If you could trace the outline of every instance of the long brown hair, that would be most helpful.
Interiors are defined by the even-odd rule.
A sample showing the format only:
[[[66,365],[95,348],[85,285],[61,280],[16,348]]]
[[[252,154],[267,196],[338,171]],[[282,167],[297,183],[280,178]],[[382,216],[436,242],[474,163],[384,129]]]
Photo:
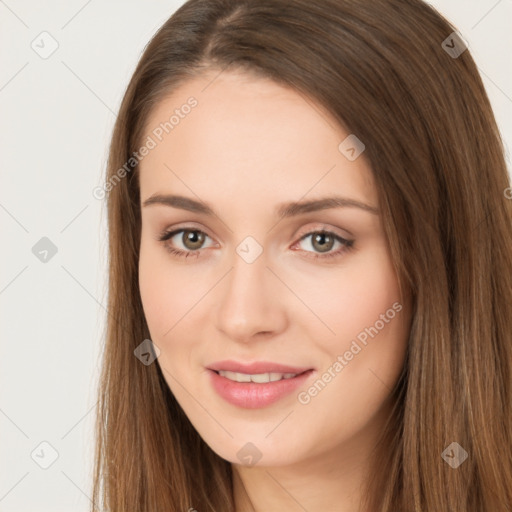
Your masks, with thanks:
[[[231,464],[214,453],[198,435],[170,391],[158,364],[144,365],[133,354],[139,344],[150,337],[142,307],[138,285],[138,260],[141,226],[138,168],[134,152],[140,147],[144,127],[154,106],[183,82],[207,70],[244,70],[289,86],[326,108],[344,128],[364,142],[377,186],[382,219],[401,287],[411,292],[413,312],[408,348],[402,376],[392,392],[395,407],[384,430],[366,495],[368,510],[384,512],[499,512],[512,510],[512,204],[506,193],[509,182],[500,135],[476,65],[451,24],[433,8],[419,0],[189,0],[161,27],[144,51],[122,101],[111,144],[106,181],[109,235],[108,317],[99,392],[92,510],[185,512],[234,512]],[[461,461],[465,452],[468,458],[455,468],[448,460],[456,455]]]

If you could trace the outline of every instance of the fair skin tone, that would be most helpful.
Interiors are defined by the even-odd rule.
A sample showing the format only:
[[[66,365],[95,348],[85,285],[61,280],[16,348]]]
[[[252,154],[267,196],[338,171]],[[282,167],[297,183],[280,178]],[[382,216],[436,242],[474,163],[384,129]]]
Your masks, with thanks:
[[[199,102],[140,162],[141,204],[154,195],[179,195],[211,205],[213,216],[156,203],[143,206],[139,270],[141,297],[152,340],[161,351],[157,361],[170,388],[201,437],[221,457],[231,462],[234,470],[234,491],[237,512],[358,510],[366,473],[372,461],[371,453],[389,410],[389,395],[403,367],[410,321],[409,302],[401,297],[379,213],[352,206],[329,208],[280,219],[274,210],[283,203],[312,200],[335,195],[358,201],[379,210],[377,191],[364,153],[351,162],[337,147],[348,135],[323,108],[293,90],[268,80],[232,72],[212,72],[184,83],[154,108],[147,123],[143,141],[161,124],[192,95]],[[207,364],[226,359],[247,362],[262,360],[315,369],[301,388],[266,407],[248,409],[229,403],[212,388]],[[374,325],[377,332],[346,364],[340,372],[333,371],[333,364],[348,351],[360,333]],[[250,264],[235,249],[250,235],[263,252]],[[244,463],[237,454],[250,441],[262,456],[254,465]],[[164,243],[157,238],[164,232],[181,228],[205,232],[204,239],[187,237],[183,230]],[[323,229],[354,243],[350,250],[333,237],[315,242],[315,233]],[[320,392],[308,391],[331,367],[331,378]],[[197,253],[185,258],[171,254],[166,247]],[[396,302],[403,307],[395,315]]]

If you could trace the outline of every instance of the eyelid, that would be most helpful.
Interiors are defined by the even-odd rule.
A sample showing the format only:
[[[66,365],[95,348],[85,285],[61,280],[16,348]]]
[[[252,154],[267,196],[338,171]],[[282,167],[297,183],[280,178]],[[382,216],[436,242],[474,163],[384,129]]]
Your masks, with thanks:
[[[158,240],[162,235],[173,233],[174,237],[178,232],[185,231],[195,231],[203,233],[211,239],[216,240],[203,225],[191,223],[183,225],[179,224],[168,228],[164,228],[160,230],[158,236]]]
[[[337,262],[338,258],[354,250],[354,244],[355,240],[353,236],[347,237],[343,236],[336,232],[337,228],[331,228],[325,225],[322,227],[311,227],[304,233],[300,235],[294,235],[295,242],[290,246],[290,250],[297,251],[296,247],[305,239],[319,233],[324,233],[334,238],[341,246],[335,251],[329,251],[324,254],[313,251],[304,250],[300,251],[304,253],[306,259],[326,263]],[[166,250],[173,255],[180,259],[189,257],[196,258],[201,257],[206,250],[212,246],[195,250],[179,249],[172,245],[169,245],[169,241],[180,233],[187,231],[199,232],[205,235],[213,241],[213,247],[218,246],[214,239],[205,230],[189,225],[187,226],[177,226],[172,229],[166,229],[158,236],[157,241],[163,244]]]
[[[210,236],[206,230],[193,226],[178,226],[169,229],[165,229],[158,233],[156,238],[158,242],[162,242],[166,244],[173,238],[180,233],[185,231],[189,231],[201,233],[213,241],[212,245],[208,248],[220,245],[216,242],[214,237]],[[198,252],[203,251],[207,248],[202,248],[195,251],[188,251],[191,252]]]
[[[314,232],[330,232],[346,240],[351,240],[355,237],[351,233],[346,230],[342,230],[334,226],[323,223],[317,223],[312,226],[309,225],[300,229],[294,237],[300,240]]]
[[[289,249],[296,250],[296,247],[300,245],[302,241],[318,233],[323,233],[335,239],[336,242],[342,246],[334,251],[330,251],[324,254],[318,253],[314,251],[301,251],[306,253],[308,258],[318,259],[327,261],[330,258],[334,258],[340,255],[346,251],[352,251],[354,246],[355,239],[353,238],[345,237],[340,235],[333,230],[321,229],[312,229],[299,238]]]
[[[346,232],[344,233],[340,232],[340,228],[323,223],[317,223],[312,226],[303,227],[293,235],[294,242],[292,243],[295,244],[314,232],[326,231],[331,232],[348,241],[352,240],[354,238],[352,234],[346,230],[342,230]],[[183,230],[189,230],[201,232],[208,236],[210,239],[215,240],[215,238],[201,225],[192,222],[185,225],[181,225],[179,224],[170,228],[166,228],[160,231],[160,234],[158,239],[165,234],[174,233],[173,237],[179,232]]]

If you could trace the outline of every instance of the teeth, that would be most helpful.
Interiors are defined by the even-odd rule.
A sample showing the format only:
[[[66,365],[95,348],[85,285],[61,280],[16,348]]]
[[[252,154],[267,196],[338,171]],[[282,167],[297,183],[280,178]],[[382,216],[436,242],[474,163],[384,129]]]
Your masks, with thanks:
[[[297,374],[291,373],[275,373],[253,374],[246,374],[234,372],[219,370],[218,374],[233,381],[242,383],[244,382],[265,383],[278,381],[284,379],[294,378]]]

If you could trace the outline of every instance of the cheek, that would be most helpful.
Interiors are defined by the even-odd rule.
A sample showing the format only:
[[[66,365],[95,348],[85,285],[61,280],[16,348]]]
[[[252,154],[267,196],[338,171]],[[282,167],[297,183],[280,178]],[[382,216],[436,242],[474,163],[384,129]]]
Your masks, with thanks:
[[[146,319],[154,342],[158,343],[158,339],[162,337],[174,324],[178,319],[174,319],[181,309],[178,300],[179,295],[175,291],[180,285],[178,271],[172,271],[172,266],[165,262],[165,250],[152,247],[152,241],[143,241],[140,252],[139,265],[139,285],[141,298]]]
[[[309,297],[315,305],[315,314],[328,325],[332,333],[315,321],[304,322],[301,329],[309,331],[308,339],[316,340],[316,346],[324,355],[321,371],[336,375],[324,396],[337,401],[341,395],[349,410],[358,407],[358,401],[375,401],[372,407],[376,407],[393,386],[403,366],[407,346],[409,322],[407,304],[402,304],[397,277],[386,247],[382,244],[360,254],[346,265],[329,272],[327,280],[314,275],[304,284],[309,290]],[[322,329],[323,335],[314,334],[317,329]],[[316,289],[312,284],[316,276]],[[324,381],[331,381],[328,374]],[[312,295],[311,290],[316,290]]]
[[[388,261],[376,254],[369,261],[363,262],[344,280],[345,286],[340,299],[340,309],[338,318],[343,320],[337,322],[336,328],[343,339],[350,339],[358,337],[364,341],[364,332],[371,327],[376,325],[378,330],[383,330],[384,326],[389,326],[396,315],[396,309],[393,309],[393,304],[400,301],[399,289],[395,274]]]
[[[316,341],[316,348],[325,355],[317,379],[310,388],[304,389],[299,401],[308,413],[304,418],[304,428],[314,430],[320,423],[324,431],[323,441],[327,448],[330,438],[339,439],[340,435],[349,437],[365,427],[379,411],[397,380],[403,367],[408,340],[409,318],[408,302],[403,305],[395,272],[386,250],[382,248],[363,255],[350,267],[350,271],[345,268],[329,274],[329,281],[320,288],[324,299],[317,301],[317,313],[335,333],[314,337],[311,333],[308,337]]]
[[[160,349],[162,353],[161,361],[166,361],[171,351],[177,362],[181,357],[188,358],[199,342],[201,337],[191,335],[197,327],[198,317],[205,295],[212,286],[206,276],[200,276],[200,272],[195,272],[191,267],[183,266],[172,261],[170,256],[163,247],[153,246],[150,240],[141,245],[139,261],[139,289],[144,312],[152,340]]]
[[[400,293],[397,277],[386,249],[382,246],[381,250],[369,252],[367,257],[361,259],[349,275],[344,276],[344,288],[339,296],[338,307],[332,309],[333,329],[336,333],[335,341],[329,344],[328,348],[332,361],[339,360],[337,356],[342,356],[343,368],[340,381],[348,392],[354,391],[356,396],[370,401],[382,399],[394,385],[403,365],[408,341],[409,319],[408,304],[403,303]]]
[[[392,305],[401,302],[397,278],[385,245],[373,245],[372,249],[347,258],[347,263],[314,273],[309,273],[309,277],[301,278],[301,296],[308,297],[307,301],[314,313],[330,328],[332,334],[329,338],[327,329],[321,328],[327,335],[321,337],[328,342],[328,351],[334,353],[349,347],[351,341],[361,334],[360,338],[364,339],[364,330],[377,324],[378,331],[389,332],[395,319],[401,316],[396,310],[400,307]],[[318,339],[318,334],[310,339]]]

